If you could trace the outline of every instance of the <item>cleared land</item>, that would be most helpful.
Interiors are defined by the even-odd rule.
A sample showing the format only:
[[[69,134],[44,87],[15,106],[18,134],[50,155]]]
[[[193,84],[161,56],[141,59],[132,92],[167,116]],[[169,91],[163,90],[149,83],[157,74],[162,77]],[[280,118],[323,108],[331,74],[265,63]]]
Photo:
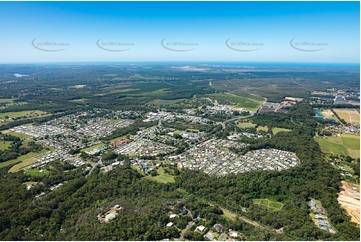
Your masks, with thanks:
[[[83,149],[80,151],[86,152],[91,151],[95,149],[105,147],[105,144],[101,143],[99,144],[97,144]]]
[[[253,203],[257,205],[262,206],[269,210],[275,211],[279,211],[283,208],[284,204],[279,202],[275,202],[268,199],[253,199]]]
[[[218,100],[219,101],[224,101],[229,102],[238,107],[241,107],[249,111],[257,111],[258,108],[261,107],[265,99],[261,97],[244,93],[236,93],[224,92],[226,93],[222,93],[210,94],[209,96]]]
[[[357,111],[356,109],[334,109],[334,111],[338,114],[340,118],[345,120],[347,123],[351,124],[355,124],[359,126],[360,124],[360,115]]]
[[[360,224],[360,186],[361,185],[343,181],[341,182],[341,186],[340,188],[341,190],[338,197],[338,201],[341,206],[346,210],[348,214],[351,218],[351,221]]]
[[[272,128],[272,131],[274,135],[280,132],[288,132],[292,130],[283,128],[274,127],[276,128]]]
[[[0,118],[5,118],[7,116],[9,118],[17,118],[30,117],[34,117],[43,116],[47,114],[48,113],[38,110],[29,110],[29,111],[11,112],[0,113]]]
[[[41,170],[43,171],[41,173],[40,169],[31,169],[26,171],[25,170],[25,175],[35,177],[41,177],[45,176],[49,174],[49,171],[45,170]]]
[[[353,158],[358,158],[360,157],[359,150],[360,140],[360,136],[356,135],[347,134],[343,134],[339,137],[324,137],[316,136],[315,139],[319,144],[322,152],[325,153],[340,155],[346,156],[348,155],[352,157]]]
[[[7,134],[18,137],[23,140],[29,140],[31,137],[27,135],[11,131],[7,130],[3,131],[2,132],[2,133]]]
[[[25,155],[21,156],[16,159],[1,163],[1,164],[6,163],[13,164],[17,163],[19,164],[14,165],[9,171],[10,172],[18,172],[19,170],[32,164],[36,161],[36,157],[45,153],[47,150],[43,149],[45,150],[40,151],[39,153],[31,152]],[[22,163],[18,163],[19,162],[20,162]]]
[[[157,170],[158,174],[157,176],[146,176],[146,178],[152,180],[162,183],[174,183],[175,181],[174,176],[173,176],[164,172],[166,171],[161,167]]]
[[[10,141],[0,141],[0,150],[5,150],[9,148],[12,142]]]
[[[339,120],[338,119],[330,109],[325,109],[327,110],[322,110],[321,113],[324,119],[331,119],[337,121],[335,122],[339,122]]]
[[[266,126],[259,126],[258,128],[257,126],[257,131],[264,131],[268,132],[269,128]]]
[[[238,123],[238,127],[243,128],[253,128],[257,125],[249,122],[247,123]]]

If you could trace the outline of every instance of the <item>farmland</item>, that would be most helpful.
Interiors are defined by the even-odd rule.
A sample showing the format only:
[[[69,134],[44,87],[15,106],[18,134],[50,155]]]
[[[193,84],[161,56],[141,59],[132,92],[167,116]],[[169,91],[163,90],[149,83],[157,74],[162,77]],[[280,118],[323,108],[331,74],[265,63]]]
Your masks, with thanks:
[[[359,111],[358,113],[356,109],[334,109],[334,111],[338,114],[340,118],[345,120],[348,124],[355,124],[359,126],[360,126],[360,116]]]

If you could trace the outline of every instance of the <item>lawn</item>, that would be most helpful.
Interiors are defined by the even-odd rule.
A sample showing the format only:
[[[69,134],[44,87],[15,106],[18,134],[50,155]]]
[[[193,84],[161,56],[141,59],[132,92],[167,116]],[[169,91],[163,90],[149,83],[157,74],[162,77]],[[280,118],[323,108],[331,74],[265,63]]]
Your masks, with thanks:
[[[280,128],[276,127],[272,129],[272,131],[274,135],[280,132],[287,132],[292,131],[290,129]]]
[[[284,204],[279,202],[272,201],[268,199],[253,199],[253,203],[257,205],[262,206],[269,210],[275,211],[279,211],[283,208]]]
[[[13,118],[30,117],[34,117],[43,116],[47,114],[48,113],[38,110],[31,110],[27,111],[13,112],[0,113],[0,118],[5,118],[7,115],[9,118]]]
[[[175,181],[174,176],[173,176],[164,172],[166,171],[161,167],[157,170],[158,174],[157,176],[146,176],[146,178],[152,180],[162,183],[174,183]]]
[[[236,125],[240,128],[253,128],[257,125],[249,122],[247,123],[239,123]]]
[[[0,150],[5,150],[9,148],[12,142],[10,141],[0,141]]]

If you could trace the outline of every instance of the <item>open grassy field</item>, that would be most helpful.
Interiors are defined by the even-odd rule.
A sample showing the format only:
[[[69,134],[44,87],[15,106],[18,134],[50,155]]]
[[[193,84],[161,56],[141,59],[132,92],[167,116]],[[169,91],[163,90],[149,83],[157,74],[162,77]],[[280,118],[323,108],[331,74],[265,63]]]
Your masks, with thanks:
[[[327,153],[346,156],[348,155],[352,157],[353,158],[359,158],[360,156],[360,137],[359,135],[347,134],[343,134],[339,137],[322,137],[316,136],[315,139],[319,144],[323,153]]]
[[[26,171],[25,170],[25,175],[35,177],[40,177],[47,176],[49,173],[50,172],[46,170],[42,170],[42,171],[41,173],[40,169],[31,169]]]
[[[16,118],[35,117],[44,116],[48,113],[38,110],[29,110],[29,111],[11,112],[0,113],[0,118],[5,118],[6,116],[10,118]]]
[[[14,164],[21,161],[21,163],[19,163],[13,166],[9,171],[10,172],[18,172],[19,170],[32,164],[36,161],[36,157],[41,155],[45,153],[47,150],[43,149],[45,150],[40,151],[39,153],[31,152],[25,155],[21,156],[16,159],[8,161],[6,162],[13,162]]]
[[[338,118],[336,117],[330,109],[324,109],[326,110],[322,110],[321,113],[324,119],[331,119],[337,121],[335,122],[339,122]]]
[[[352,158],[360,158],[360,137],[359,135],[347,134],[342,134],[341,137],[343,144],[346,147],[349,154]]]
[[[248,123],[239,123],[236,125],[240,128],[253,128],[257,125],[250,122],[246,122]]]
[[[275,127],[273,128],[272,129],[273,134],[276,134],[280,132],[288,132],[292,130],[288,129]]]
[[[169,90],[165,88],[156,90],[152,91],[146,92],[141,92],[134,94],[127,94],[130,96],[135,96],[152,97],[156,96],[155,97],[164,95],[169,93]]]
[[[10,141],[0,141],[0,150],[5,150],[9,148],[12,142]]]
[[[347,123],[352,124],[352,123],[360,125],[360,115],[357,111],[356,109],[334,109],[334,111],[338,114],[340,118],[345,120]]]
[[[255,111],[261,106],[265,99],[262,98],[258,96],[252,95],[245,93],[236,93],[227,92],[223,93],[220,93],[210,94],[209,97],[214,98],[220,102],[220,101],[224,101],[229,102],[238,107],[241,107],[249,111]]]
[[[89,99],[82,98],[80,99],[76,99],[70,100],[70,102],[79,103],[83,103],[87,101]]]
[[[99,148],[105,147],[105,144],[101,143],[99,144],[98,144],[82,149],[81,151],[85,152],[93,150]]]
[[[315,139],[319,144],[322,152],[324,153],[328,153],[333,154],[347,156],[348,154],[347,149],[343,146],[342,141],[342,140],[337,137],[324,137],[316,136]]]
[[[173,176],[164,172],[166,171],[161,167],[157,170],[158,174],[159,175],[152,177],[154,176],[146,176],[146,178],[152,180],[162,183],[174,183],[175,181],[174,176]]]
[[[7,134],[18,137],[23,140],[29,140],[31,137],[27,135],[11,131],[10,131],[6,130],[8,131],[3,131],[4,135],[5,133]]]
[[[257,131],[266,131],[267,132],[269,128],[266,126],[259,126],[258,128],[257,126]]]
[[[257,205],[262,206],[269,210],[275,211],[279,211],[283,208],[284,204],[279,202],[275,202],[268,199],[253,199],[253,203]]]
[[[149,102],[148,103],[148,104],[159,105],[170,105],[179,103],[188,99],[182,99],[166,100],[159,99],[155,99]]]

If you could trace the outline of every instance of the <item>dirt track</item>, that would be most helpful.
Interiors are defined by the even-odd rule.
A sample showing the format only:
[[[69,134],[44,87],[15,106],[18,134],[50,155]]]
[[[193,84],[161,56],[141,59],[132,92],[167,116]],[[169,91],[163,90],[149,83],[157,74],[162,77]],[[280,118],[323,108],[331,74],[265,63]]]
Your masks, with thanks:
[[[360,224],[360,185],[351,183],[343,181],[342,180],[342,184],[340,188],[341,190],[339,194],[338,201],[351,217],[351,221],[356,222],[354,223]]]

